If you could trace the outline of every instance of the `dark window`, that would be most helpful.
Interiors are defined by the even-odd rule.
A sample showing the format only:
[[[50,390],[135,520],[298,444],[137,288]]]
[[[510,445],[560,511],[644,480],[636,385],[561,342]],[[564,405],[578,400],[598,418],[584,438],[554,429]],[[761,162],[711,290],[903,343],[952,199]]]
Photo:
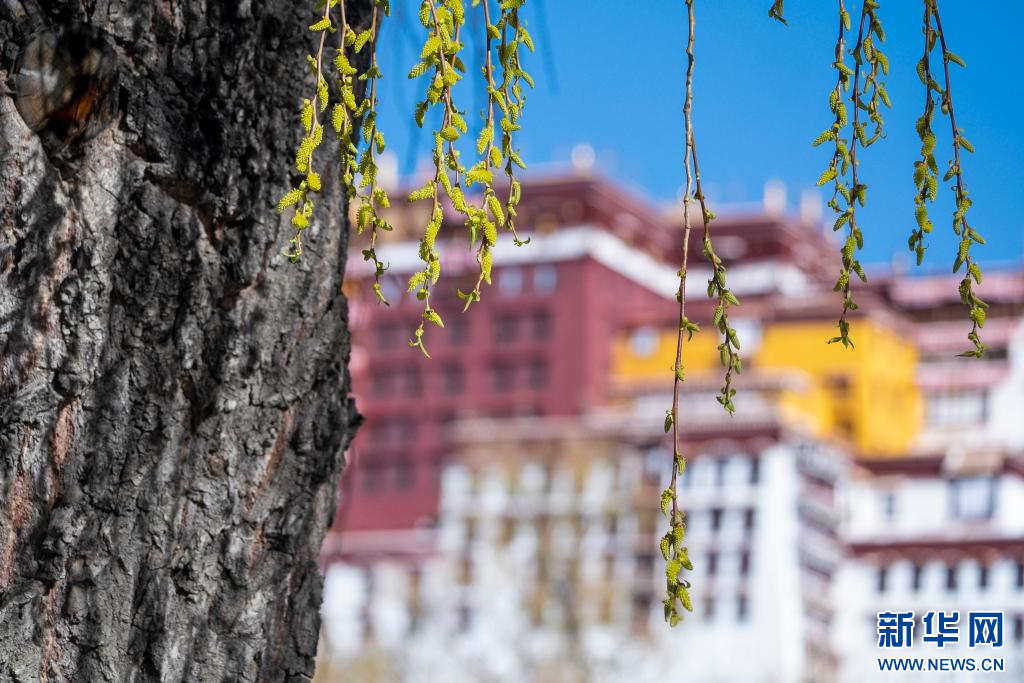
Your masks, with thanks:
[[[466,605],[461,605],[458,611],[459,615],[458,624],[458,630],[463,633],[468,631],[471,627],[472,623],[472,612],[470,607]]]
[[[846,415],[842,415],[835,418],[835,424],[837,431],[847,437],[852,436],[854,427],[852,418]]]
[[[946,588],[949,592],[957,589],[957,568],[954,564],[946,568]]]
[[[503,391],[511,388],[513,381],[513,376],[512,367],[506,363],[500,362],[494,365],[492,369],[492,378],[493,388],[498,391]]]
[[[993,477],[988,476],[980,476],[953,480],[949,481],[950,489],[950,514],[955,519],[990,519],[994,513],[995,493]]]
[[[418,424],[412,419],[408,417],[404,417],[395,420],[392,424],[392,428],[396,439],[403,443],[408,443],[416,439],[418,428]]]
[[[543,264],[535,267],[533,274],[533,287],[534,291],[540,294],[547,294],[553,292],[557,286],[557,268],[552,264]]]
[[[418,368],[414,366],[407,366],[401,370],[399,374],[400,378],[400,384],[402,393],[409,395],[416,395],[420,393],[421,388],[420,373]]]
[[[409,460],[399,460],[394,466],[395,488],[402,490],[407,489],[412,486],[414,478],[414,470],[412,464]]]
[[[881,593],[885,592],[887,585],[888,571],[886,567],[880,567],[877,572],[877,591]]]
[[[1018,561],[1016,568],[1016,588],[1024,588],[1024,561]]]
[[[923,569],[921,565],[916,564],[912,566],[911,586],[913,591],[917,591],[920,590],[922,581]]]
[[[750,459],[750,474],[749,483],[752,485],[758,485],[760,478],[760,458],[755,456]]]
[[[549,462],[545,462],[543,466],[544,474],[544,483],[543,490],[546,494],[552,492],[555,474],[555,467],[553,463]]]
[[[523,286],[523,272],[520,268],[512,267],[506,267],[497,272],[498,288],[502,296],[511,297],[517,296],[522,292]]]
[[[378,369],[374,372],[372,384],[372,391],[375,396],[385,396],[393,393],[393,379],[394,375],[391,371],[384,369]]]
[[[896,499],[895,494],[891,492],[883,493],[883,512],[885,519],[892,520],[895,516]]]
[[[711,597],[706,597],[704,603],[704,610],[706,618],[710,619],[714,617],[715,604],[715,600]]]
[[[536,389],[546,386],[548,382],[548,366],[546,362],[541,359],[531,360],[527,368],[527,382],[529,387]]]
[[[715,508],[711,510],[711,522],[712,530],[717,531],[721,528],[721,524],[722,520],[723,510],[719,508]]]
[[[982,565],[979,567],[978,582],[978,587],[982,589],[987,588],[989,583],[989,567],[986,565]]]
[[[654,573],[655,561],[655,555],[652,553],[643,553],[636,556],[636,569],[637,575],[646,579]]]
[[[744,528],[749,531],[754,529],[755,524],[755,520],[756,514],[754,509],[746,509],[744,513]]]
[[[518,331],[518,322],[517,317],[511,314],[498,314],[493,321],[495,341],[499,344],[509,343],[515,341]]]
[[[850,378],[845,375],[840,375],[831,375],[825,378],[826,385],[838,395],[842,396],[848,392],[850,385]]]
[[[450,438],[449,434],[458,418],[456,414],[451,412],[445,412],[440,416],[439,423],[441,432],[446,438]]]
[[[739,596],[737,603],[737,617],[738,621],[742,622],[746,621],[748,614],[748,600],[746,596]]]
[[[443,337],[451,344],[456,345],[464,343],[468,337],[468,323],[465,317],[461,316],[461,310],[449,316],[444,316],[445,328]]]
[[[1013,634],[1014,632],[1014,640],[1018,643],[1024,642],[1024,616],[1019,615],[1014,618]]]
[[[381,323],[377,329],[375,335],[378,348],[384,349],[398,346],[401,342],[402,331],[400,326],[394,323]]]
[[[715,468],[714,483],[716,487],[723,487],[725,482],[725,473],[727,462],[727,460],[721,458],[715,460]]]
[[[373,422],[369,427],[370,442],[376,445],[386,443],[390,437],[390,421],[386,419],[381,419]]]
[[[713,576],[717,574],[718,554],[715,552],[709,552],[707,558],[707,573],[709,576]]]
[[[740,560],[739,571],[741,576],[745,576],[749,574],[750,566],[750,555],[749,551],[743,550],[740,555]]]
[[[551,337],[551,315],[545,311],[539,311],[533,314],[532,329],[532,335],[534,339],[542,340]]]
[[[542,415],[541,409],[534,405],[517,405],[513,412],[514,416],[523,418],[536,417]],[[508,416],[507,409],[503,409],[494,416],[498,418],[503,418]]]
[[[632,599],[633,609],[635,613],[644,613],[644,614],[650,610],[653,598],[651,593],[645,592],[637,592],[639,593],[634,593]]]
[[[449,365],[443,368],[443,379],[444,389],[447,394],[458,394],[464,390],[464,374],[462,368],[457,365]]]
[[[383,485],[383,470],[377,463],[372,464],[365,464],[362,468],[362,489],[366,492],[374,492],[380,490]]]

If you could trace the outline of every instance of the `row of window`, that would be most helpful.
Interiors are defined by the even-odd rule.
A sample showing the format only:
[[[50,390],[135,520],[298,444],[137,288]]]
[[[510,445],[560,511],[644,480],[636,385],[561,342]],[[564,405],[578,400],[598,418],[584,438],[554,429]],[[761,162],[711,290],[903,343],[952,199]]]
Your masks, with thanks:
[[[707,553],[706,560],[704,567],[704,572],[707,576],[712,577],[719,574],[719,566],[720,552],[712,551]],[[744,577],[748,575],[750,571],[750,553],[746,550],[741,550],[738,555],[738,564],[737,568],[739,576]]]
[[[549,372],[548,365],[543,359],[532,359],[524,363],[498,362],[491,369],[491,376],[492,388],[496,391],[505,391],[524,388],[537,389],[545,387],[548,383]]]
[[[743,482],[753,486],[759,484],[761,476],[761,459],[755,456],[713,457],[704,456],[687,465],[681,482],[684,488],[695,486],[705,486],[709,484],[708,479],[715,488],[724,488],[728,485],[737,484]]]
[[[540,264],[530,268],[523,268],[512,266],[504,266],[495,269],[496,288],[499,295],[508,298],[515,297],[527,292],[542,295],[551,295],[558,287],[558,270],[554,264]],[[405,282],[401,277],[385,276],[381,283],[383,294],[388,301],[394,304],[399,303],[404,297],[413,295],[406,291]]]
[[[948,489],[947,506],[950,519],[971,520],[991,519],[996,512],[997,484],[995,477],[984,475],[948,480]],[[880,494],[880,505],[883,518],[889,521],[896,519],[898,515],[898,497],[895,491],[885,491]]]
[[[506,297],[512,297],[517,296],[527,290],[537,294],[546,295],[553,293],[557,289],[558,279],[558,274],[556,266],[552,264],[542,264],[533,267],[529,272],[517,267],[506,266],[497,269],[497,283],[499,294]]]
[[[492,340],[497,346],[522,341],[543,341],[549,339],[552,333],[552,316],[548,310],[534,310],[525,312],[504,311],[497,313],[491,318]],[[404,347],[411,336],[419,321],[405,321],[385,320],[375,326],[372,335],[377,349],[392,349]],[[443,342],[455,346],[460,346],[469,342],[470,328],[460,311],[443,315],[445,322],[445,333],[441,338]]]
[[[393,368],[383,367],[374,369],[372,379],[372,393],[376,396],[404,395],[413,396],[418,395],[422,389],[422,380],[420,370],[414,366]]]
[[[984,423],[988,416],[988,401],[986,392],[976,391],[970,392],[940,393],[929,395],[926,399],[926,424],[940,427],[959,426],[974,426]]]
[[[406,490],[412,487],[415,481],[415,469],[413,463],[409,460],[400,460],[389,464],[381,464],[363,465],[357,470],[362,491],[372,493],[384,490]]]
[[[413,332],[419,324],[419,320],[398,321],[391,319],[381,321],[372,329],[372,336],[375,348],[381,350],[404,348],[413,336]],[[438,335],[446,343],[453,345],[465,344],[468,339],[468,324],[465,318],[457,315],[444,316],[445,328],[445,335]]]
[[[692,512],[686,514],[689,526],[698,526],[703,520],[705,516],[709,519],[711,532],[717,532],[723,529],[724,524],[724,520],[727,514],[731,517],[737,515],[742,515],[742,528],[747,531],[753,531],[756,521],[756,511],[752,508],[748,508],[740,510],[727,510],[715,507],[706,511]]]
[[[545,340],[551,337],[552,329],[552,322],[550,313],[546,311],[534,311],[526,313],[504,312],[496,315],[492,321],[492,328],[494,340],[499,345],[530,339],[535,340]]]
[[[541,358],[531,358],[524,361],[497,361],[489,369],[489,381],[492,389],[497,392],[505,392],[511,389],[540,389],[548,386],[550,370],[547,361]],[[409,396],[418,396],[423,390],[423,382],[420,370],[416,365],[396,368],[381,367],[374,370],[372,381],[372,394],[377,397],[383,397],[400,395]],[[440,378],[439,386],[430,388],[450,396],[460,395],[467,388],[466,371],[463,366],[453,363],[439,366]]]
[[[370,444],[374,447],[407,445],[416,439],[419,431],[419,424],[414,418],[403,416],[377,418],[365,428],[368,435]]]
[[[476,467],[472,468],[454,467],[446,471],[445,490],[454,497],[475,496],[482,494],[486,488],[496,487],[514,496],[527,497],[534,495],[580,496],[590,492],[608,494],[632,486],[633,482],[622,474],[615,462],[595,460],[586,467],[569,467],[564,461],[552,459],[530,460],[525,457],[508,466]]]
[[[717,599],[711,596],[706,596],[703,601],[703,614],[701,615],[706,621],[719,620],[723,620],[728,617],[728,612],[720,608],[721,604],[727,601],[723,599]],[[749,608],[748,597],[741,595],[734,600],[733,614],[736,622],[742,623],[748,620],[749,614]]]
[[[961,572],[957,564],[951,564],[943,568],[944,575],[943,584],[946,590],[951,592],[958,590],[962,583]],[[879,593],[883,593],[890,589],[892,571],[890,567],[882,566],[877,569],[876,578],[876,588]],[[913,564],[910,569],[910,589],[914,592],[921,590],[925,570],[925,566],[921,564]],[[987,564],[978,565],[976,577],[976,585],[978,589],[983,590],[990,588],[990,568]],[[1018,589],[1024,589],[1024,561],[1017,561],[1015,568],[1014,587]]]

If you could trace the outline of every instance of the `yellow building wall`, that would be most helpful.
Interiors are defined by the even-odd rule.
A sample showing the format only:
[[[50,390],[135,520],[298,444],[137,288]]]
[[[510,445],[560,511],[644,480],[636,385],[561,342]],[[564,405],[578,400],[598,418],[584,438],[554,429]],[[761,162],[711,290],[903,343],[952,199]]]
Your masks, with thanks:
[[[800,426],[812,436],[847,441],[862,455],[880,457],[905,455],[922,426],[922,399],[915,381],[917,351],[912,343],[895,332],[869,319],[856,319],[851,334],[856,346],[851,349],[825,342],[836,333],[833,321],[778,322],[765,326],[757,351],[744,356],[744,368],[764,376],[777,372],[797,370],[807,380],[799,387],[776,392],[777,405],[784,419]],[[626,333],[614,340],[612,352],[612,380],[620,386],[671,380],[676,338],[674,330],[660,332],[654,353],[641,357],[632,350]],[[720,372],[716,336],[702,330],[684,348],[684,363],[689,377]],[[737,409],[742,410],[742,380],[738,385]]]

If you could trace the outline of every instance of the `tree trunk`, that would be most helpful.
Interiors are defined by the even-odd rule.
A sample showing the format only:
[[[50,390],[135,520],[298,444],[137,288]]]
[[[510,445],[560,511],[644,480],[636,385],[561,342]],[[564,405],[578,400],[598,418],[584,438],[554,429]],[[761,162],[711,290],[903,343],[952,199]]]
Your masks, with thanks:
[[[110,42],[120,79],[112,94],[116,119],[89,141],[50,140],[31,131],[0,88],[0,681],[283,681],[311,677],[318,633],[321,584],[316,557],[334,512],[343,450],[358,420],[349,391],[347,308],[341,291],[348,231],[343,191],[326,190],[296,266],[283,257],[290,229],[272,208],[291,183],[291,163],[301,130],[296,112],[312,86],[305,58],[314,42],[310,6],[286,0],[211,2],[200,0],[47,0],[45,13],[30,3],[0,0],[0,55],[12,56],[4,34],[23,44],[25,33],[41,26],[92,25]],[[363,24],[369,3],[348,1],[349,18]],[[325,173],[336,156],[327,144],[318,152]]]

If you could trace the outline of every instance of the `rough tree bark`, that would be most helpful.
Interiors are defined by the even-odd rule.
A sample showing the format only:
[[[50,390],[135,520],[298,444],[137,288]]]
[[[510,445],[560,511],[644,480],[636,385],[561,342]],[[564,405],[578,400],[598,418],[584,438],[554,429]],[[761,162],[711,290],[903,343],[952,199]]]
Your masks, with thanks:
[[[341,288],[348,238],[342,192],[328,190],[298,266],[281,256],[289,234],[272,206],[289,184],[290,163],[300,132],[296,116],[311,43],[309,6],[289,0],[218,2],[199,0],[48,0],[39,6],[22,0],[32,19],[43,25],[92,24],[110,39],[118,61],[117,119],[103,134],[58,157],[24,124],[11,99],[0,90],[0,681],[281,681],[311,677],[319,627],[318,549],[334,513],[342,453],[358,419],[349,394],[347,311]],[[15,0],[0,0],[0,42],[29,30]],[[349,17],[363,24],[368,3],[349,1]],[[324,146],[325,167],[336,156]]]

